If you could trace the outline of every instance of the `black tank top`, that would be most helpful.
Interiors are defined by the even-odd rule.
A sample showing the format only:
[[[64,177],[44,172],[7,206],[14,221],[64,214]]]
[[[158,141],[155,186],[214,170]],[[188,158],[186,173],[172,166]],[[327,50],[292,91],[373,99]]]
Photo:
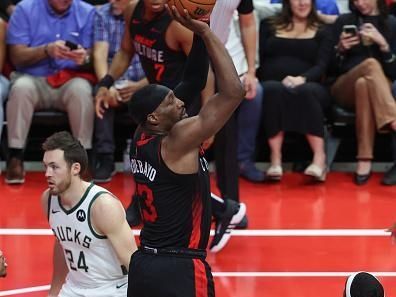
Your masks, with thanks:
[[[181,81],[187,57],[183,51],[175,51],[167,46],[165,38],[165,34],[172,20],[166,10],[157,16],[152,20],[148,22],[143,20],[144,12],[144,1],[140,0],[136,6],[130,22],[130,32],[135,50],[139,57],[147,78],[150,83],[157,83],[168,87],[172,89]]]
[[[161,156],[161,141],[163,136],[153,135],[146,135],[140,131],[137,131],[133,140],[130,153],[131,165],[136,184],[136,195],[138,199],[143,219],[143,227],[140,235],[141,245],[157,248],[167,248],[171,247],[180,248],[206,249],[208,243],[211,220],[211,205],[208,167],[202,150],[198,158],[199,166],[198,172],[194,174],[177,174],[170,170],[164,162]]]

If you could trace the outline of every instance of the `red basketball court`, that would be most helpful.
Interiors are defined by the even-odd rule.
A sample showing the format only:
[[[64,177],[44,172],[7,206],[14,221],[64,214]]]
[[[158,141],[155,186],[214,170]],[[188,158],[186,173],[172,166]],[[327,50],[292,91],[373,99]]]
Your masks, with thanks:
[[[353,184],[351,174],[330,172],[326,184],[311,184],[301,174],[287,173],[280,184],[254,184],[241,180],[241,197],[248,207],[249,229],[235,231],[228,245],[219,254],[209,254],[208,261],[212,266],[216,287],[216,297],[252,297],[271,296],[294,297],[341,297],[346,276],[355,271],[369,271],[378,276],[384,286],[387,297],[396,296],[396,245],[392,245],[389,234],[384,230],[396,221],[396,187],[385,187],[380,185],[380,174],[375,174],[367,185],[359,187]],[[11,187],[0,180],[0,248],[4,251],[9,265],[7,278],[0,280],[0,296],[24,296],[29,297],[46,296],[51,277],[52,265],[52,247],[54,239],[40,207],[40,195],[46,186],[43,173],[27,173],[25,185]],[[111,183],[103,185],[118,196],[127,206],[134,188],[132,177],[122,174],[117,174]]]

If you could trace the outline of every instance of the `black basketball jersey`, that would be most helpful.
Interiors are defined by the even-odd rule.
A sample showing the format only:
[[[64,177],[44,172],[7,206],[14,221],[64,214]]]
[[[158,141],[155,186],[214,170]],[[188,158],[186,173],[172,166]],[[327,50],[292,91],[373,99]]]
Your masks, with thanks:
[[[160,248],[170,247],[181,248],[206,249],[209,237],[211,218],[211,204],[208,166],[202,150],[198,158],[199,170],[194,174],[178,174],[169,169],[161,157],[161,141],[164,136],[150,135],[137,131],[133,140],[130,153],[131,167],[136,183],[136,197],[139,203],[143,220],[143,226],[140,236],[141,244],[149,247]]]
[[[168,47],[165,38],[165,34],[172,20],[171,16],[165,11],[157,16],[152,20],[148,22],[143,20],[144,10],[144,0],[138,2],[130,21],[130,32],[135,50],[139,57],[147,78],[150,83],[155,83],[160,84],[172,89],[181,81],[187,57],[183,51],[176,51]]]

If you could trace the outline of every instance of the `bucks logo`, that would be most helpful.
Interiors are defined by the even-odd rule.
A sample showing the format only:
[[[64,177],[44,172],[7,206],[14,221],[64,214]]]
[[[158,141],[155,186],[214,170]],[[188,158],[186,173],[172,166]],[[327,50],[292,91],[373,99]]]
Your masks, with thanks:
[[[83,210],[79,209],[76,215],[76,216],[78,220],[78,221],[83,222],[86,220],[86,214]]]

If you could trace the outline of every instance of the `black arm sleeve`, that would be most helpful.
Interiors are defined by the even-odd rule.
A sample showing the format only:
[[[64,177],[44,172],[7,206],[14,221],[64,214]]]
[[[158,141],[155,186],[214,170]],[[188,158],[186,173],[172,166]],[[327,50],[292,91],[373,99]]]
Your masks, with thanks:
[[[254,7],[253,2],[252,0],[242,0],[239,4],[237,8],[238,13],[241,14],[248,14],[253,12],[254,11]]]
[[[209,60],[206,48],[204,42],[200,36],[194,34],[192,47],[188,57],[184,71],[183,78],[181,82],[175,87],[174,92],[177,97],[184,101],[187,107],[195,97],[196,98],[204,88],[206,86],[207,78],[209,67]]]

